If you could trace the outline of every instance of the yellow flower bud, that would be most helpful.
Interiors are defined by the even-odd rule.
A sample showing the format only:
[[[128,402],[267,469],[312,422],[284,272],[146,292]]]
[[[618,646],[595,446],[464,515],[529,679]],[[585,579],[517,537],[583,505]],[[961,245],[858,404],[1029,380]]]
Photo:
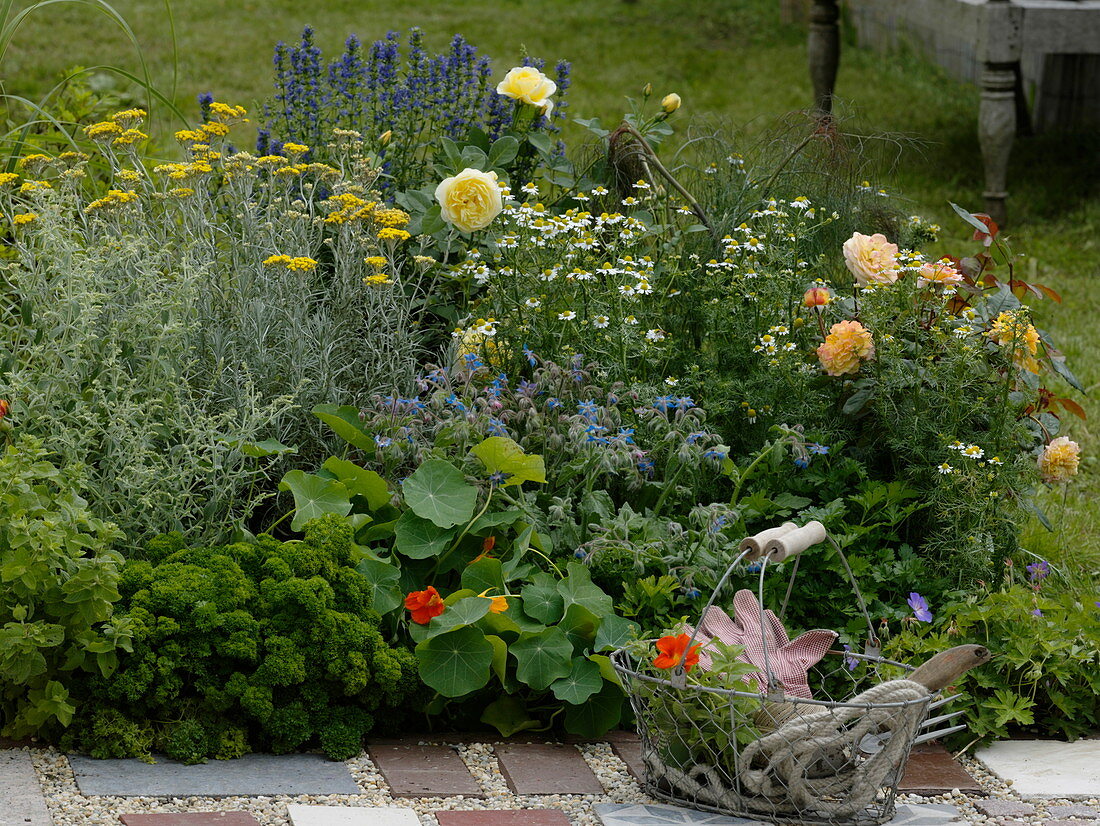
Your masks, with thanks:
[[[681,105],[681,99],[679,95],[675,93],[670,93],[663,98],[661,102],[662,109],[666,114],[670,114],[676,111]]]
[[[652,83],[647,83],[643,88],[643,95],[648,98],[652,93]]]
[[[381,146],[386,146],[390,141],[392,137],[392,130],[387,130],[379,136],[379,142]]]

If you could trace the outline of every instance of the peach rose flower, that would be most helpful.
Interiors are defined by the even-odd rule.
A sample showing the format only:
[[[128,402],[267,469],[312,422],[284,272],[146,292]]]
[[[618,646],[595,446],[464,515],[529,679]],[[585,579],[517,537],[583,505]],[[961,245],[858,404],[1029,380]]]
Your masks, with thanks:
[[[901,275],[897,260],[898,246],[888,241],[885,236],[879,233],[869,236],[857,232],[843,244],[843,252],[846,264],[861,288],[871,283],[893,284]]]
[[[1078,472],[1080,449],[1079,444],[1064,436],[1060,436],[1051,441],[1045,448],[1038,458],[1038,467],[1044,482],[1053,483],[1066,481]]]
[[[838,376],[858,373],[862,360],[873,358],[875,349],[871,332],[857,321],[849,320],[832,325],[824,343],[817,350],[817,354],[824,370],[831,376]]]
[[[929,262],[922,265],[918,273],[917,286],[922,288],[932,285],[940,287],[953,287],[962,282],[963,277],[948,259],[943,259],[933,263]]]

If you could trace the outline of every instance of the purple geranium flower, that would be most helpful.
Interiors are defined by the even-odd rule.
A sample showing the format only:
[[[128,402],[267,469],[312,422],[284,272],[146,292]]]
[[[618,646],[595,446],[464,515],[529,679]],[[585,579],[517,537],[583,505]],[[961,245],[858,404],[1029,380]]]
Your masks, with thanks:
[[[1030,612],[1030,613],[1035,616],[1039,616],[1039,617],[1043,616],[1043,612],[1038,607],[1034,609]]]
[[[860,662],[858,658],[848,655],[844,656],[844,663],[849,671],[853,671],[859,666]],[[850,645],[844,644],[843,646],[844,650],[850,654],[852,650]]]
[[[1048,562],[1044,560],[1040,560],[1039,562],[1033,563],[1026,566],[1026,570],[1029,577],[1029,581],[1035,582],[1044,580],[1050,573],[1050,567]]]
[[[918,621],[925,622],[931,622],[933,618],[926,600],[918,592],[910,592],[907,603],[912,610],[914,616]]]

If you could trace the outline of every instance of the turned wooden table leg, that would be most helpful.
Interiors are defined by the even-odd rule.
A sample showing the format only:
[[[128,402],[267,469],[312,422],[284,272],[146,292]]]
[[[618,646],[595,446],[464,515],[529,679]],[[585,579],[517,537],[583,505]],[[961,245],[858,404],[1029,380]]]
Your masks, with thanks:
[[[981,77],[981,97],[979,113],[979,137],[985,172],[985,186],[984,195],[986,212],[999,224],[1004,224],[1006,217],[1007,180],[1008,162],[1016,132],[1015,74],[1013,64],[985,63]]]
[[[815,108],[822,114],[827,115],[831,113],[832,100],[838,68],[840,48],[838,20],[839,12],[837,0],[814,0],[810,15],[808,42],[808,54],[810,74],[813,87]]]
[[[981,90],[978,131],[985,170],[985,186],[984,193],[986,212],[1001,225],[1006,219],[1007,173],[1008,163],[1017,127],[1016,75],[1019,66],[1023,10],[1006,0],[989,0],[984,4],[980,36],[980,52],[982,61]]]

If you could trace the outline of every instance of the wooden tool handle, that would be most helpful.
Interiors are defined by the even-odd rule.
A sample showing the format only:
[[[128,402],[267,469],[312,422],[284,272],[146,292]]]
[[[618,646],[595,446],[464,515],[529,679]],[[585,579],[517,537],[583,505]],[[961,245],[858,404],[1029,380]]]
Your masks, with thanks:
[[[968,670],[988,662],[992,658],[992,654],[986,647],[973,644],[967,644],[954,647],[935,655],[912,672],[907,678],[924,686],[931,691],[939,690],[950,684]]]
[[[755,535],[743,539],[739,547],[739,551],[752,551],[744,558],[750,562],[755,561],[764,555],[765,547],[771,540],[779,538],[797,529],[797,525],[792,522],[785,522],[780,526],[762,531]]]
[[[764,548],[764,552],[771,562],[779,562],[797,555],[810,547],[823,541],[828,537],[823,524],[817,521],[811,521],[802,527],[788,532],[781,536],[769,540]]]

